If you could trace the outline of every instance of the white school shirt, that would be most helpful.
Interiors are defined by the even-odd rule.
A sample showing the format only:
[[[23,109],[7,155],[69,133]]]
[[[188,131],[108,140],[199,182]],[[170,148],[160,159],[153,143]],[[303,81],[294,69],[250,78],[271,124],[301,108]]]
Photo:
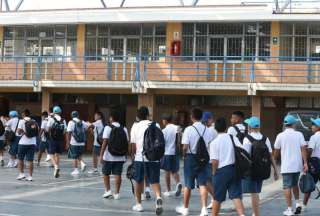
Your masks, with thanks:
[[[69,122],[67,128],[67,133],[68,131],[71,135],[70,145],[79,146],[84,146],[85,144],[85,142],[79,143],[75,140],[72,134],[75,128],[75,122],[79,122],[81,120],[77,118],[74,118],[70,121]],[[86,122],[82,121],[82,126],[85,131],[88,127],[88,124]]]
[[[286,130],[277,135],[277,137],[275,143],[274,148],[279,150],[280,148],[281,154],[281,173],[294,173],[301,172],[303,169],[303,160],[302,156],[301,147],[306,145],[306,142],[302,133],[295,130],[291,128],[287,128]]]
[[[196,149],[197,143],[200,137],[199,135],[199,134],[204,137],[203,138],[206,144],[207,148],[209,147],[209,144],[214,138],[213,132],[208,128],[200,122],[195,122],[192,126],[188,126],[184,131],[182,138],[182,144],[185,145],[189,145],[188,149],[187,150],[187,154],[196,154]],[[197,128],[198,132],[196,130]],[[205,129],[205,134],[204,132]]]
[[[51,128],[55,121],[54,119],[55,117],[57,121],[61,121],[61,119],[62,119],[60,115],[56,114],[53,114],[55,115],[49,117],[48,120],[46,128],[46,129],[49,133],[50,128]],[[67,128],[66,122],[64,119],[63,122],[64,125],[66,131]]]
[[[9,131],[15,132],[14,131],[16,130],[17,126],[19,120],[18,117],[13,117],[15,118],[11,118],[6,124],[6,130]],[[17,130],[16,132],[16,136],[20,136],[22,135],[18,134]]]
[[[252,144],[248,138],[246,136],[243,141],[243,148],[251,155],[252,148]],[[253,137],[253,138],[257,140],[261,140],[263,137],[263,135],[259,132],[252,132],[248,134]],[[269,139],[270,138],[266,138],[266,144],[270,153],[272,153],[272,148],[271,143]]]
[[[103,156],[103,160],[106,161],[126,161],[126,156],[113,156],[108,150],[108,146],[107,146]],[[107,126],[105,126],[103,134],[103,139],[109,139],[112,129],[108,124]],[[112,125],[116,127],[120,127],[120,124],[117,122],[113,122]],[[128,133],[127,128],[124,127],[124,130],[126,134],[128,141],[129,141]]]
[[[36,145],[37,143],[37,137],[28,138],[24,133],[21,137],[21,139],[19,141],[19,145]],[[26,131],[25,125],[26,121],[30,121],[32,119],[29,117],[25,117],[25,118],[19,121],[18,130],[20,129],[24,131],[25,133]]]
[[[133,138],[133,134],[135,134],[135,130],[136,130],[138,122],[134,122],[131,128],[130,133],[130,140],[132,136]],[[130,141],[131,143],[133,142],[131,141]]]
[[[216,160],[219,162],[218,165],[218,169],[222,168],[229,165],[233,165],[235,162],[235,156],[234,147],[231,139],[230,134],[225,133],[221,133],[219,134],[218,134],[217,138],[213,140],[210,144],[210,160]],[[236,147],[237,146],[242,147],[242,146],[238,138],[234,137],[233,136]]]
[[[176,135],[178,132],[178,126],[177,126],[173,124],[168,124],[162,131],[164,136],[165,142],[165,155],[175,155],[176,153]]]
[[[238,134],[235,128],[233,127],[235,126],[230,126],[232,127],[229,127],[227,133],[234,136],[238,136],[236,135]],[[234,125],[240,130],[241,133],[245,133],[246,128],[244,124],[240,123],[242,124],[238,124]]]
[[[308,148],[313,150],[312,151],[311,157],[315,157],[320,159],[320,131],[317,132],[313,135],[312,135],[308,144]]]
[[[40,127],[43,131],[47,131],[46,130],[48,122],[48,118],[44,118],[46,119],[43,119],[41,123],[41,127]],[[46,142],[47,140],[46,135],[45,137],[45,132],[42,132],[41,136],[41,140],[42,142]]]
[[[98,142],[97,139],[99,134],[101,134],[104,129],[104,124],[103,126],[102,120],[98,120],[93,123],[94,127],[94,146],[100,147],[101,146]]]
[[[147,129],[152,122],[149,120],[140,120],[134,127],[134,131],[132,132],[131,141],[132,144],[136,144],[136,150],[135,161],[140,161],[140,162],[144,161],[148,162],[148,161],[143,155],[143,150],[144,134]],[[157,123],[157,127],[160,128],[160,127]]]
[[[0,119],[1,120],[4,127],[5,129],[6,127],[6,120],[3,118]],[[5,132],[1,137],[0,135],[0,139],[1,141],[5,140]]]

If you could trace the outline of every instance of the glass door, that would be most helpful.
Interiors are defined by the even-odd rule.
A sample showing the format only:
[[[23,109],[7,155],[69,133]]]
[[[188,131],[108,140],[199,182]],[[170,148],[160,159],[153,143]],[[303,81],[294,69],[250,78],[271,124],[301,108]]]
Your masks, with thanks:
[[[139,47],[140,39],[138,38],[127,38],[126,41],[126,53],[125,51],[127,58],[127,60],[130,61],[135,61],[136,59],[136,57],[139,53]]]
[[[227,46],[226,51],[227,49],[226,55],[229,61],[230,60],[241,60],[242,52],[242,38],[240,37],[229,37],[225,39],[227,40],[226,44]]]
[[[125,38],[112,38],[111,41],[111,49],[110,53],[112,60],[114,60],[123,61],[125,56]]]
[[[210,46],[209,48],[210,60],[218,60],[222,61],[225,53],[224,44],[224,38],[210,38]]]
[[[309,54],[311,62],[312,61],[320,61],[320,38],[310,38],[310,49]]]

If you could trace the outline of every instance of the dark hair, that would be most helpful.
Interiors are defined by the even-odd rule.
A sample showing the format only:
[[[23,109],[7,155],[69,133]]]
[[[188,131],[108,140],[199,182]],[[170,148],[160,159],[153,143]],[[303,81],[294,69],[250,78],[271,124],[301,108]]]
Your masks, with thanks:
[[[149,109],[145,106],[141,106],[137,111],[137,116],[141,122],[141,120],[146,120],[147,120],[147,119],[149,115]]]
[[[173,120],[173,115],[168,113],[163,113],[165,114],[162,114],[161,118],[162,120],[166,120],[168,122],[172,122]]]
[[[222,133],[220,132],[225,132],[227,128],[227,123],[225,118],[218,118],[215,122],[215,129],[218,131],[216,132]]]
[[[96,111],[95,114],[99,115],[103,125],[105,125],[106,121],[104,114],[100,111]]]
[[[114,122],[119,122],[120,120],[120,114],[119,110],[115,109],[112,109],[110,113],[110,116]]]
[[[202,119],[203,111],[199,108],[194,108],[193,110],[192,108],[192,113],[191,114],[194,119],[198,121],[200,121]]]
[[[235,115],[243,119],[244,119],[245,116],[243,112],[241,111],[235,111],[231,114],[234,115]]]
[[[48,117],[48,113],[49,112],[45,111],[43,113],[42,111],[42,116],[47,117]]]
[[[28,117],[30,116],[30,112],[29,109],[25,109],[23,112],[24,115]]]

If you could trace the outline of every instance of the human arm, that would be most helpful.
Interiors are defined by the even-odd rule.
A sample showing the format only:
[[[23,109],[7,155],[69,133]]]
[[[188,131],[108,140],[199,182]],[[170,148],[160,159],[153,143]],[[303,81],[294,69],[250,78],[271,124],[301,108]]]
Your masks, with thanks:
[[[215,174],[217,170],[219,165],[219,161],[217,160],[213,160],[211,161],[212,163],[212,175],[216,175]]]

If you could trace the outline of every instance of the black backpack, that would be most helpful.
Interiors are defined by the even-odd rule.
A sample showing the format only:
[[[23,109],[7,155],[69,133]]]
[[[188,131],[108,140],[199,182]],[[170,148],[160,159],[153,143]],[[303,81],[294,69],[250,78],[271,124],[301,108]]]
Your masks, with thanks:
[[[235,124],[233,127],[236,131],[237,132],[236,136],[241,143],[242,144],[245,137],[247,136],[248,132],[246,125],[243,126],[245,126],[245,130],[244,133],[240,131],[240,130]]]
[[[99,134],[99,132],[97,128],[98,127],[95,127],[95,131],[97,135],[96,140],[99,145],[102,145],[103,143],[103,134],[104,130],[103,128]]]
[[[5,132],[5,128],[3,123],[1,119],[0,122],[0,136],[3,136]]]
[[[257,140],[252,137],[253,136],[247,135],[247,139],[252,143],[251,156],[252,161],[251,178],[254,180],[265,180],[269,178],[270,178],[271,172],[271,164],[272,166],[271,160],[271,156],[267,145],[266,144],[267,137],[263,135],[262,139],[261,140]]]
[[[55,117],[53,117],[54,121],[54,122],[51,127],[50,130],[50,136],[53,140],[58,141],[60,141],[64,139],[65,126],[64,121],[62,118],[59,122]]]
[[[82,143],[86,142],[86,132],[83,126],[83,122],[82,121],[78,121],[78,122],[73,120],[73,121],[75,125],[74,124],[74,129],[72,133],[73,138],[74,138],[77,143]]]
[[[36,121],[31,119],[32,120],[25,121],[25,133],[26,137],[31,138],[35,137],[39,135],[39,129],[38,125]]]
[[[231,134],[230,136],[231,140],[234,147],[235,157],[235,163],[236,175],[237,179],[241,179],[246,176],[249,176],[251,169],[252,165],[252,161],[250,156],[246,150],[240,147],[235,145],[234,138]]]
[[[200,168],[206,167],[205,166],[209,164],[210,158],[205,141],[203,137],[206,131],[206,126],[205,128],[202,135],[199,132],[195,126],[192,127],[198,132],[199,138],[196,145],[196,154],[195,154],[197,162]],[[190,144],[189,147],[190,149]]]
[[[164,156],[165,148],[165,141],[164,136],[161,130],[161,129],[156,126],[156,122],[152,122],[147,129],[144,134],[143,151],[143,153],[149,161],[158,161]]]
[[[128,147],[129,147],[127,135],[125,131],[123,126],[117,127],[113,125],[109,126],[112,128],[108,142],[108,151],[109,151],[111,155],[118,156],[126,156],[128,152]]]

